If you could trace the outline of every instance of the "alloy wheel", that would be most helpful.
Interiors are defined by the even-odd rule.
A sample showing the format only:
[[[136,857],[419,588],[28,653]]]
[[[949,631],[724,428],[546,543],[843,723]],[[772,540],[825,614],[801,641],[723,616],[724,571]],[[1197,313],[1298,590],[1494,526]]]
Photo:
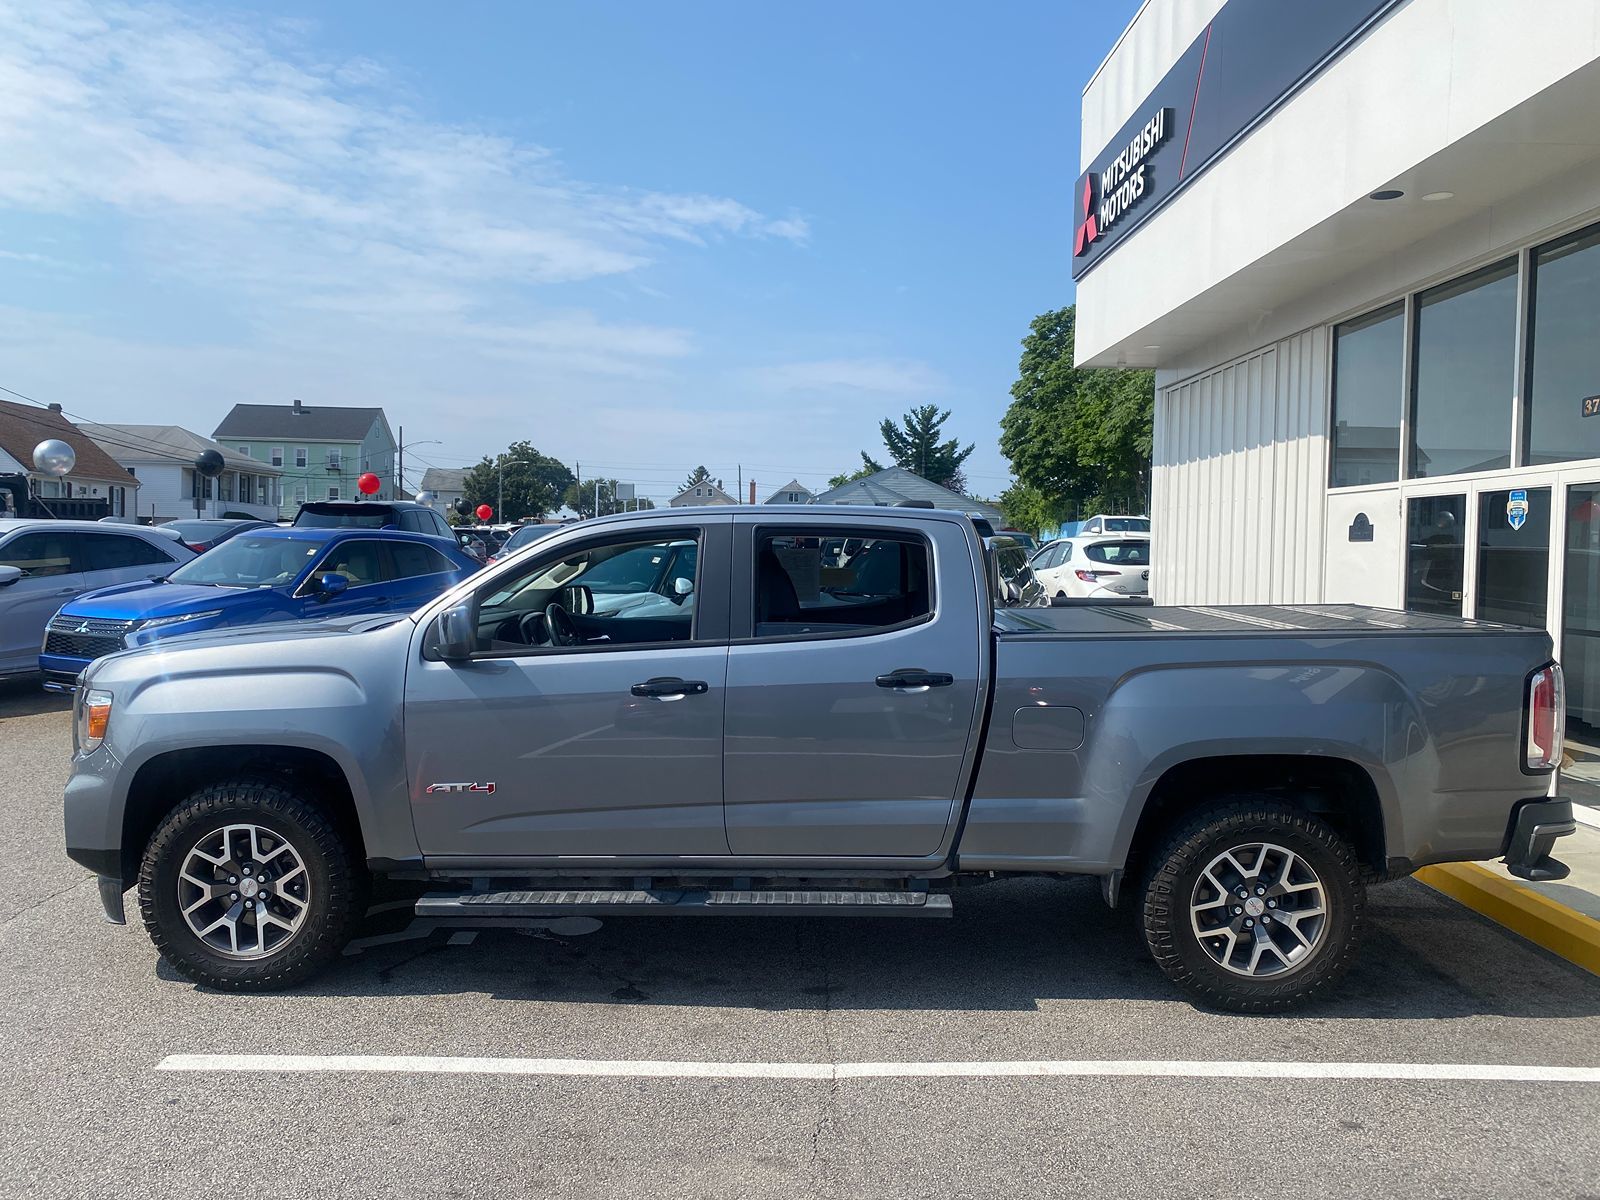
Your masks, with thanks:
[[[1192,931],[1210,957],[1226,970],[1246,977],[1259,978],[1286,974],[1307,963],[1321,940],[1328,923],[1327,895],[1322,881],[1303,856],[1275,843],[1256,842],[1237,845],[1215,856],[1201,872],[1192,892],[1190,911]]]
[[[177,882],[179,910],[192,933],[211,950],[226,957],[241,960],[261,959],[284,948],[303,926],[311,908],[310,880],[302,855],[280,834],[255,824],[230,824],[199,837],[184,858]]]

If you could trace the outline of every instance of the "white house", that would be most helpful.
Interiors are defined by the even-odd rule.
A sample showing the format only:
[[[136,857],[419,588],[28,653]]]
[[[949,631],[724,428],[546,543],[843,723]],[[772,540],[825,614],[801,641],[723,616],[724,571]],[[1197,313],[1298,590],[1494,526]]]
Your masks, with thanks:
[[[767,498],[766,504],[807,504],[812,502],[815,494],[796,480],[792,480]]]
[[[465,490],[464,482],[469,470],[465,468],[446,468],[430,467],[422,475],[419,491],[431,493],[433,497],[432,507],[441,513],[449,513],[455,501],[464,498]]]
[[[0,515],[16,515],[18,504],[26,511],[29,496],[39,497],[55,516],[91,518],[132,515],[138,483],[83,430],[66,417],[59,402],[40,407],[0,399],[0,476],[20,477],[16,482],[18,495],[14,498],[9,487],[0,491]],[[75,451],[75,468],[62,479],[36,470],[31,455],[40,442],[53,439],[67,443]]]
[[[103,451],[132,474],[139,484],[137,515],[158,522],[185,517],[242,516],[277,521],[281,499],[281,469],[230,450],[227,446],[175,425],[83,423],[81,427]],[[199,475],[199,500],[197,508],[195,459],[205,450],[219,451],[225,464],[223,472],[214,479]]]
[[[669,507],[684,507],[708,505],[733,505],[739,502],[721,487],[720,482],[708,479],[690,486],[669,501]]]

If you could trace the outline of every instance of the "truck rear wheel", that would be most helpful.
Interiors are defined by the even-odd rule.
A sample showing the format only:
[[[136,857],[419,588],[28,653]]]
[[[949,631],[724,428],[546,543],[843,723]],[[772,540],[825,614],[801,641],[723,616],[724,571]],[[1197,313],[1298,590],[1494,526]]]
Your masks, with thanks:
[[[142,921],[159,952],[183,975],[201,985],[236,991],[265,991],[290,987],[310,977],[342,950],[362,909],[367,880],[335,825],[321,808],[279,783],[237,781],[203,788],[173,809],[158,825],[147,844],[140,871],[138,893]]]
[[[1201,813],[1178,827],[1155,857],[1155,868],[1144,895],[1143,922],[1146,941],[1162,972],[1209,1004],[1241,1013],[1284,1010],[1326,992],[1349,967],[1356,949],[1366,901],[1359,863],[1349,843],[1317,817],[1269,799],[1243,797]]]

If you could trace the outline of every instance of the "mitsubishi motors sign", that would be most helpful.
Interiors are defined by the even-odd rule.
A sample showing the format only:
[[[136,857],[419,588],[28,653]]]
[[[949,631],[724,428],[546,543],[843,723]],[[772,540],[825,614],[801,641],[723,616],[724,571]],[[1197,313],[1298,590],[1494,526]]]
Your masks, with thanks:
[[[1195,179],[1400,2],[1396,0],[1227,0],[1100,152],[1092,158],[1073,190],[1073,278],[1078,279]],[[1259,201],[1270,187],[1270,180],[1251,196]]]
[[[1085,173],[1081,192],[1081,213],[1074,240],[1074,258],[1080,258],[1146,195],[1148,161],[1170,136],[1174,112],[1169,106],[1156,110],[1128,144],[1099,172]]]

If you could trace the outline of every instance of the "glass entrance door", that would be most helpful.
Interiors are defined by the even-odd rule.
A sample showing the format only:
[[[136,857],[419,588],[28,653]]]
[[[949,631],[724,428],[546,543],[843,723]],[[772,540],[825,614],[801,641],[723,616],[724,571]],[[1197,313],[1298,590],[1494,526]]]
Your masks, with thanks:
[[[1563,785],[1577,799],[1593,804],[1600,800],[1600,481],[1575,484],[1566,489],[1564,550],[1559,654],[1566,678],[1567,714],[1567,746],[1573,762],[1563,769]]]
[[[1549,556],[1552,524],[1551,487],[1530,487],[1480,491],[1478,495],[1477,556],[1473,615],[1480,619],[1543,629],[1548,625]]]
[[[1463,615],[1466,520],[1467,510],[1465,493],[1415,496],[1407,500],[1407,543],[1404,605],[1407,610],[1453,616]]]

